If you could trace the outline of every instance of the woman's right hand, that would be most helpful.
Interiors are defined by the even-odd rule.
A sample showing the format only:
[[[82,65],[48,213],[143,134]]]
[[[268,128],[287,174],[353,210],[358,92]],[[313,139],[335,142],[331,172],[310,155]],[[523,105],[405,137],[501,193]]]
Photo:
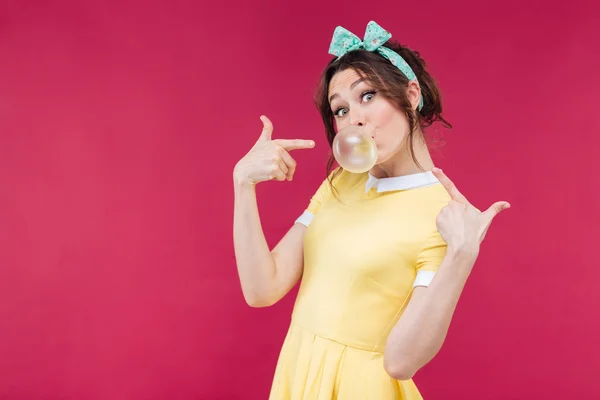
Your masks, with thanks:
[[[313,148],[315,144],[312,140],[300,140],[272,139],[273,126],[270,120],[265,116],[260,116],[263,123],[263,130],[258,140],[248,153],[237,163],[234,169],[234,181],[238,184],[248,184],[255,185],[260,182],[271,180],[275,180],[282,181],[286,180],[291,181],[295,171],[296,163],[289,153],[292,150]]]

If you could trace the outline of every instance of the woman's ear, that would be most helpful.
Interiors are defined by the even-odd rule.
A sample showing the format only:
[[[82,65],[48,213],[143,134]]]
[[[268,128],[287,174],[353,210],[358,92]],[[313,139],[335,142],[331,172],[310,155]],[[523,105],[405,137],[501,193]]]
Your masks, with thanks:
[[[410,81],[407,88],[407,92],[408,98],[411,103],[412,108],[415,112],[417,110],[419,103],[421,94],[421,90],[419,85],[416,81],[412,80],[414,81]]]

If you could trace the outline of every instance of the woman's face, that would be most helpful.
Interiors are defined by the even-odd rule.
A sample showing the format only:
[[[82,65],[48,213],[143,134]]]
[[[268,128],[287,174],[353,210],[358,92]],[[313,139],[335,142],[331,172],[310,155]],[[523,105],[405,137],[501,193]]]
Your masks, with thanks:
[[[377,165],[386,161],[400,151],[410,132],[410,125],[405,113],[394,106],[391,102],[375,91],[367,81],[363,81],[358,73],[353,69],[349,68],[334,75],[330,83],[328,96],[331,109],[334,115],[334,120],[338,131],[351,125],[358,126],[363,126],[375,141],[378,151]]]

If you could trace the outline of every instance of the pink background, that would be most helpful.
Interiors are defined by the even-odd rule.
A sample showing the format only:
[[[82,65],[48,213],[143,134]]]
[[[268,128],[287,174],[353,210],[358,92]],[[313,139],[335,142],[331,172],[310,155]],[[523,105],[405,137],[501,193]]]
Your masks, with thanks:
[[[600,146],[598,108],[600,59],[595,42],[600,38],[598,2],[570,1],[558,7],[546,2],[421,1],[364,3],[309,1],[202,2],[66,1],[3,1],[0,5],[0,399],[266,399],[296,291],[269,310],[246,307],[237,281],[232,244],[232,168],[260,135],[260,113],[269,116],[275,125],[274,137],[316,139],[317,148],[294,153],[299,165],[294,182],[259,185],[259,203],[266,236],[273,245],[300,214],[323,178],[328,147],[311,97],[321,70],[330,58],[327,51],[333,29],[339,24],[362,36],[367,22],[374,19],[398,39],[421,52],[442,89],[446,116],[454,125],[453,131],[438,130],[448,143],[435,152],[437,162],[476,206],[485,210],[495,200],[509,200],[513,207],[494,222],[459,306],[443,350],[414,378],[426,399],[590,399],[600,397],[598,258],[599,193],[596,155]]]

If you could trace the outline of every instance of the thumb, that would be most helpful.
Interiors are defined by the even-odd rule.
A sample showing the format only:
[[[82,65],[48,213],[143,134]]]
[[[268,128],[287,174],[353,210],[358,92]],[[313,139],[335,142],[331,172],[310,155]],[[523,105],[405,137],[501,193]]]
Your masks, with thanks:
[[[483,228],[483,231],[481,235],[481,239],[482,241],[485,237],[493,219],[501,212],[506,209],[510,208],[510,203],[503,201],[494,203],[488,210],[481,214],[486,218],[486,222]]]
[[[486,210],[483,214],[488,218],[490,224],[493,219],[496,216],[501,212],[506,209],[510,208],[510,204],[508,202],[504,201],[500,201],[495,203]]]
[[[262,115],[260,118],[263,123],[263,128],[260,136],[258,142],[264,141],[270,141],[272,137],[273,127],[272,123],[271,122],[266,116]]]

